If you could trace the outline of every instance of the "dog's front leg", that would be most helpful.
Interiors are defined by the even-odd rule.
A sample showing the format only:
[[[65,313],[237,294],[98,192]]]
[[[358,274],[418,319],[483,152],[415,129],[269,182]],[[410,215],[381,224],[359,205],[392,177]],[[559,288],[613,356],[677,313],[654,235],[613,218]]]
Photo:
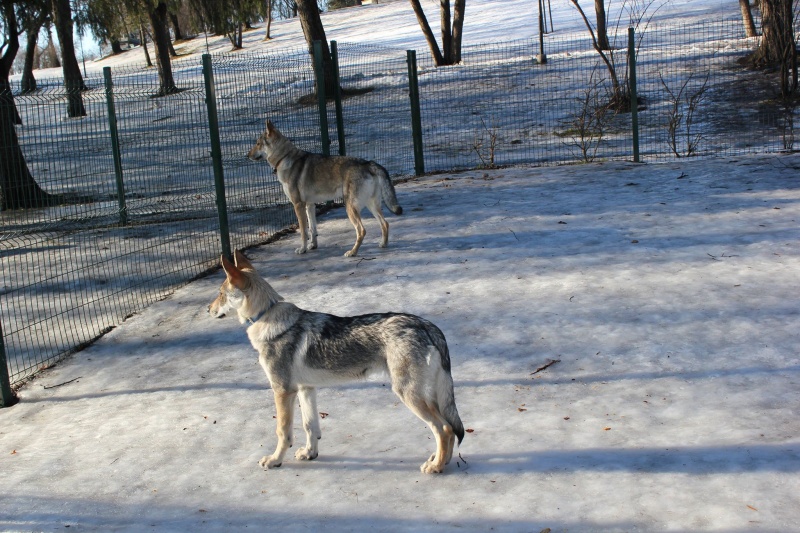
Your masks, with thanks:
[[[316,204],[312,202],[307,204],[306,205],[306,212],[308,223],[308,231],[310,240],[310,244],[309,249],[312,250],[317,248],[317,231],[316,208]]]
[[[305,202],[299,201],[297,202],[293,202],[293,206],[298,220],[300,236],[301,234],[302,244],[301,246],[294,251],[298,254],[304,254],[308,250],[307,243],[308,236],[307,233],[307,227],[306,206]]]
[[[303,426],[307,437],[306,446],[297,450],[294,456],[300,460],[314,460],[318,455],[318,441],[321,437],[321,432],[316,400],[316,389],[312,387],[300,387],[298,394],[303,422]]]
[[[296,391],[290,392],[274,390],[274,395],[277,413],[277,434],[278,440],[275,452],[270,456],[264,456],[259,462],[260,466],[267,469],[279,467],[281,466],[285,453],[292,444],[293,407],[295,399],[297,395]]]

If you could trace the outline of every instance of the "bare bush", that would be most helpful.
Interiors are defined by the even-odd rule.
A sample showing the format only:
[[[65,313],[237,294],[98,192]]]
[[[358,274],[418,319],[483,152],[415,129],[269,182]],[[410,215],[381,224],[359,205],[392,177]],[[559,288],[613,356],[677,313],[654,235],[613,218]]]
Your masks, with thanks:
[[[682,82],[677,90],[671,90],[661,74],[659,74],[663,86],[667,94],[670,106],[667,112],[667,119],[668,141],[671,149],[676,157],[695,155],[702,138],[702,133],[697,132],[695,125],[696,114],[700,105],[706,97],[710,72],[708,72],[700,85],[689,86],[695,74],[691,74]]]

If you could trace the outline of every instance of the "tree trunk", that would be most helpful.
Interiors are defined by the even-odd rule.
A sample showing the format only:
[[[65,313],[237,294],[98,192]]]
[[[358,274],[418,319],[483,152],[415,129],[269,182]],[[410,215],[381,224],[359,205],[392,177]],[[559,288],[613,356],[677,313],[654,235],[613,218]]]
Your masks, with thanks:
[[[119,40],[115,38],[110,41],[111,48],[112,52],[113,55],[117,55],[122,53],[123,51],[121,44]]]
[[[611,49],[608,38],[607,29],[606,10],[605,12],[604,0],[595,0],[595,6],[597,27],[597,43],[601,50],[609,50]]]
[[[335,90],[335,86],[333,72],[333,65],[329,47],[321,20],[318,6],[316,0],[296,0],[297,10],[301,25],[308,47],[309,52],[313,58],[314,52],[313,45],[314,41],[320,41],[322,46],[324,79],[326,96],[332,96]]]
[[[264,41],[270,40],[271,38],[270,32],[271,28],[272,16],[272,0],[266,0],[267,16],[266,32],[265,34]]]
[[[86,113],[82,98],[81,91],[86,89],[80,70],[80,67],[75,54],[73,32],[73,23],[70,0],[53,0],[53,16],[62,54],[62,69],[68,104],[68,117],[86,117]]]
[[[434,59],[434,64],[437,66],[441,66],[446,64],[444,58],[422,8],[419,0],[409,0],[422,30],[424,36]]]
[[[48,37],[48,44],[46,48],[46,53],[42,55],[46,55],[48,64],[46,68],[61,68],[61,62],[58,57],[53,41],[52,34],[52,29],[49,24],[47,29]]]
[[[450,4],[450,0],[440,0],[440,18],[442,50],[442,54],[445,64],[453,64],[452,39],[451,21]]]
[[[167,7],[164,1],[158,3],[156,7],[148,13],[149,18],[153,32],[153,38],[156,51],[156,58],[160,83],[159,96],[163,96],[177,92],[178,90],[175,84],[171,67],[170,50],[169,52],[170,38],[167,22]]]
[[[739,0],[740,8],[742,16],[743,24],[745,28],[747,37],[756,37],[757,33],[754,21],[752,14],[751,6],[749,0]]]
[[[0,61],[0,210],[39,207],[54,204],[58,197],[47,193],[36,183],[29,171],[16,134],[15,122],[18,117],[9,81],[9,77],[14,59],[19,49],[19,32],[13,3],[3,1],[2,7],[6,33],[6,40]]]
[[[453,64],[458,64],[461,60],[461,47],[463,32],[463,26],[465,14],[465,6],[466,0],[456,0],[454,5],[453,28],[452,33],[453,47],[452,54]]]
[[[37,89],[37,83],[33,73],[34,61],[36,53],[36,48],[38,39],[39,27],[34,30],[31,26],[26,33],[26,52],[21,80],[21,92],[24,94],[32,92]]]
[[[788,98],[797,92],[798,83],[797,60],[797,47],[793,31],[794,17],[792,0],[761,0],[762,24],[762,38],[760,48],[750,57],[755,67],[778,67],[780,72],[780,93],[783,98]]]
[[[175,42],[181,40],[184,38],[180,27],[178,16],[170,11],[169,18],[171,22],[175,38]]]
[[[140,34],[141,40],[146,62],[146,67],[152,67],[153,65],[150,56],[147,44],[147,34],[145,30],[143,24],[140,27]]]

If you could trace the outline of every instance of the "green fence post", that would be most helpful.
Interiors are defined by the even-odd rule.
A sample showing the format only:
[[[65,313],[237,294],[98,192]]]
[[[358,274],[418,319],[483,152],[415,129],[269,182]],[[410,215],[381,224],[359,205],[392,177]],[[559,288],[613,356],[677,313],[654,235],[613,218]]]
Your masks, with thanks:
[[[203,71],[205,83],[206,103],[208,111],[209,132],[211,145],[211,152],[214,175],[216,198],[220,228],[220,234],[222,253],[228,258],[232,260],[232,255],[225,193],[224,174],[222,162],[222,157],[213,74],[211,55],[205,53],[202,57]]]
[[[319,113],[320,117],[320,128],[322,148],[323,155],[330,155],[330,142],[328,130],[325,84],[324,65],[324,61],[321,41],[314,41],[313,45],[314,57],[314,65]]]
[[[633,154],[634,162],[640,162],[639,143],[638,107],[636,74],[636,57],[634,27],[629,27],[628,32],[629,83],[630,87],[632,128]]]
[[[336,122],[339,149],[338,150],[340,156],[346,156],[345,136],[343,120],[343,116],[340,81],[339,71],[338,48],[337,42],[334,40],[330,43],[333,66],[334,87]]]
[[[120,216],[120,225],[124,226],[127,225],[127,211],[125,197],[125,192],[118,131],[113,92],[113,86],[110,67],[103,67],[110,134],[111,135],[112,153],[116,179],[116,183]]]
[[[0,324],[0,408],[5,407],[9,407],[17,403],[18,399],[11,388],[10,383],[5,347],[3,339],[2,324]]]
[[[422,136],[421,116],[417,67],[416,54],[415,50],[407,50],[407,56],[409,79],[409,92],[411,107],[412,131],[415,165],[415,172],[418,176],[424,174],[424,158]]]

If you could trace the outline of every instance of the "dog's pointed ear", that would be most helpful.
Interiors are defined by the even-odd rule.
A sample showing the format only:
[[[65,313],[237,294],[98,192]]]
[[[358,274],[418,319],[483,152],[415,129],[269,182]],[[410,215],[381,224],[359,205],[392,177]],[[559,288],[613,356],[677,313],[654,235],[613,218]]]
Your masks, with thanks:
[[[243,290],[247,284],[247,281],[243,273],[239,270],[235,264],[222,255],[221,260],[222,267],[226,274],[227,278],[233,286],[241,290]]]
[[[235,250],[234,255],[235,264],[238,269],[248,269],[255,270],[253,266],[244,254],[240,250]]]
[[[271,121],[269,118],[266,122],[266,131],[268,136],[274,135],[277,130],[276,128]]]

